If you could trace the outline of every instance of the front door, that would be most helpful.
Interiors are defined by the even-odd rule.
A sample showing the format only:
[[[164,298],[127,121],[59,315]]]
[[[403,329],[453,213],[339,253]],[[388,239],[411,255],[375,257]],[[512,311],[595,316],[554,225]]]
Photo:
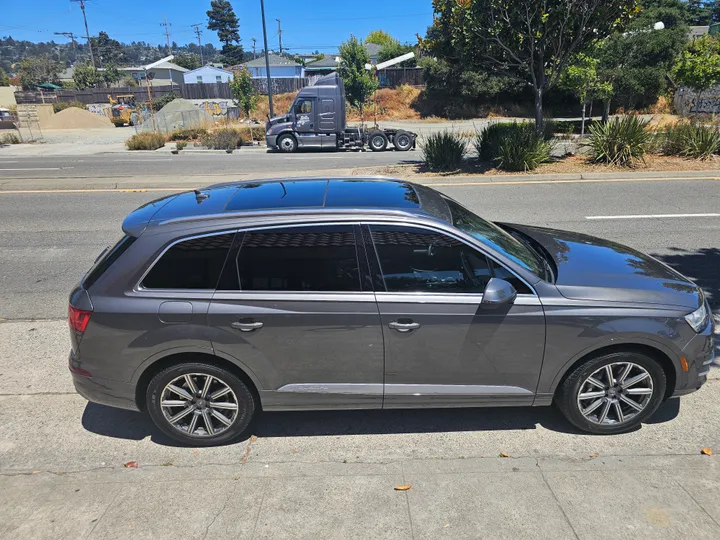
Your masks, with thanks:
[[[259,382],[261,397],[264,409],[378,408],[382,406],[383,376],[383,342],[379,316],[372,287],[362,276],[367,276],[367,259],[358,257],[355,237],[360,227],[342,224],[258,229],[239,233],[210,306],[208,320],[214,336],[212,342],[216,354],[234,359],[249,370]]]
[[[528,286],[518,279],[512,281],[519,294],[513,305],[491,308],[481,304],[484,289],[491,277],[509,278],[507,272],[494,261],[473,247],[441,231],[397,225],[371,225],[365,241],[374,244],[377,259],[371,259],[371,270],[376,276],[377,297],[384,333],[386,360],[384,407],[479,405],[494,403],[525,405],[532,403],[540,372],[545,343],[545,320],[541,305]]]
[[[317,100],[314,98],[303,98],[296,102],[294,111],[295,115],[295,130],[298,135],[298,141],[300,146],[305,147],[318,147],[322,146],[321,139],[317,132]]]

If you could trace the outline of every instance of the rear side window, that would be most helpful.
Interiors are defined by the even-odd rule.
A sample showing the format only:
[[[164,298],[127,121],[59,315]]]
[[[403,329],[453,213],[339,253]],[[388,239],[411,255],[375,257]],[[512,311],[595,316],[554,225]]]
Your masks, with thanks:
[[[103,254],[86,275],[83,281],[83,286],[88,289],[114,264],[131,245],[135,242],[136,238],[131,236],[124,236],[116,245]]]
[[[187,289],[214,290],[217,283],[235,234],[231,233],[190,239],[177,243],[167,250],[155,264],[142,282],[143,287],[149,289]]]
[[[237,270],[240,289],[244,291],[330,292],[346,292],[361,291],[359,266],[354,233],[352,225],[295,227],[246,232],[237,259]]]

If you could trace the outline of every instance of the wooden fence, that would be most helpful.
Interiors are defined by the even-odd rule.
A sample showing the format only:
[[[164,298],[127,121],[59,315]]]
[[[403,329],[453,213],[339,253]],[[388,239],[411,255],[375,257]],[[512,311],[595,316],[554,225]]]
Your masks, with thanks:
[[[97,88],[84,90],[59,90],[55,92],[35,91],[23,91],[15,92],[16,101],[20,104],[29,104],[52,103],[60,101],[77,101],[85,104],[102,103],[108,103],[108,95],[133,94],[138,102],[147,102],[147,87],[134,87]],[[228,83],[193,83],[151,87],[152,97],[156,99],[171,93],[176,93],[186,99],[231,99],[232,95]],[[422,68],[398,68],[382,70],[378,75],[380,87],[394,87],[404,84],[421,87],[424,83]],[[272,78],[271,82],[273,94],[295,92],[315,82],[317,77],[306,78]],[[267,79],[253,79],[253,84],[263,96],[268,94]]]

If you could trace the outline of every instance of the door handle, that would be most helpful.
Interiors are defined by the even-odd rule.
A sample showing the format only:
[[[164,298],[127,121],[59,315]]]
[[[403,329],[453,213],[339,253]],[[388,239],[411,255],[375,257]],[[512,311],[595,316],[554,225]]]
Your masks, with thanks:
[[[412,321],[404,322],[394,321],[396,322],[390,322],[388,326],[392,329],[402,333],[406,333],[420,328],[420,324]]]
[[[245,323],[241,322],[233,322],[231,325],[232,328],[244,332],[251,332],[260,329],[265,325],[261,322],[249,322]]]

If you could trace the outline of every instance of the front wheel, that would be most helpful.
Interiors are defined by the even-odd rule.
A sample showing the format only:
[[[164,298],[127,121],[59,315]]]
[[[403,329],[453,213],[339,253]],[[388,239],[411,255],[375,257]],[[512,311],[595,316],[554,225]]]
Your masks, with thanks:
[[[631,352],[620,352],[597,357],[575,368],[561,386],[556,397],[556,403],[563,414],[573,425],[584,431],[596,434],[618,434],[633,430],[655,413],[663,400],[667,383],[665,372],[658,362],[651,358],[642,354]]]
[[[284,134],[277,138],[277,145],[279,150],[284,153],[294,153],[297,149],[297,142],[294,136],[290,134]]]
[[[213,365],[201,363],[182,363],[166,369],[155,376],[149,383],[146,394],[147,409],[154,423],[168,436],[184,444],[191,446],[214,446],[229,442],[243,434],[250,424],[256,409],[254,396],[246,384],[230,371]]]

